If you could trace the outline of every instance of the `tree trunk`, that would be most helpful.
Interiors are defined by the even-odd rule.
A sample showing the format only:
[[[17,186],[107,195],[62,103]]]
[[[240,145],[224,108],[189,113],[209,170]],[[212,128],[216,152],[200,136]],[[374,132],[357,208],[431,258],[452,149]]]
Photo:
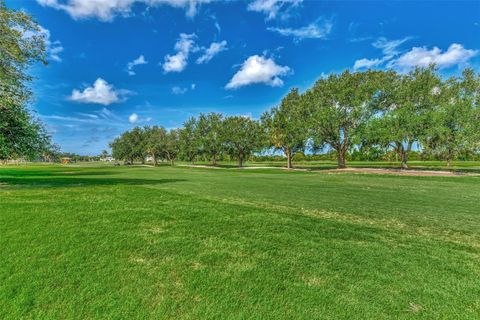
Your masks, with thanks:
[[[450,169],[452,162],[452,161],[450,157],[447,159],[447,165]]]
[[[407,153],[402,149],[400,153],[401,159],[401,167],[404,169],[408,169],[407,158]]]
[[[288,169],[292,169],[293,168],[292,163],[292,154],[289,148],[287,148],[285,152],[285,153],[287,157],[287,167]]]
[[[212,160],[214,161],[212,161],[214,166],[218,165],[217,164],[216,153],[214,153],[212,158],[214,158]]]
[[[338,169],[342,169],[346,168],[345,156],[345,152],[341,151],[338,151]]]
[[[239,156],[238,163],[238,165],[241,169],[243,166],[243,156]]]

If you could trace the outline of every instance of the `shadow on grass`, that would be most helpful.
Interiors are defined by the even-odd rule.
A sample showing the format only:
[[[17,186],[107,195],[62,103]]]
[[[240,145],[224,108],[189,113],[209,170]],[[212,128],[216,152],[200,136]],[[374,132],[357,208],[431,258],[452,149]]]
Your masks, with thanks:
[[[40,177],[35,175],[30,176],[2,177],[0,175],[0,184],[6,185],[8,187],[46,188],[51,187],[71,187],[94,186],[134,185],[153,185],[182,182],[188,180],[182,179],[152,179],[118,178],[91,178],[87,176],[94,174],[87,174],[82,178],[83,174],[78,174],[75,176],[69,177],[64,175],[60,177],[58,176],[44,176]]]
[[[72,176],[100,176],[113,175],[119,172],[99,170],[95,171],[94,170],[88,171],[76,169],[77,170],[58,168],[60,169],[38,170],[0,170],[0,179],[3,179],[5,177],[16,177],[20,178],[37,177],[55,177],[60,176],[65,177]]]

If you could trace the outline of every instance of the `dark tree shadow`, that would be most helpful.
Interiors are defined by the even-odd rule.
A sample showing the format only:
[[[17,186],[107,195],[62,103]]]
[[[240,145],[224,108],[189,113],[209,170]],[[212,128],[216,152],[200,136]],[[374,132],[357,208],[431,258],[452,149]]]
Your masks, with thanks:
[[[75,176],[73,174],[71,177],[66,175],[60,176],[52,175],[54,176],[47,176],[29,175],[5,177],[4,175],[0,176],[0,183],[7,187],[34,188],[50,188],[73,187],[98,186],[130,185],[155,185],[169,183],[176,183],[186,181],[185,179],[149,179],[115,178],[111,177],[101,178],[103,177],[95,178],[96,177],[88,178],[89,175],[82,173]],[[99,176],[102,174],[91,174],[91,176]]]

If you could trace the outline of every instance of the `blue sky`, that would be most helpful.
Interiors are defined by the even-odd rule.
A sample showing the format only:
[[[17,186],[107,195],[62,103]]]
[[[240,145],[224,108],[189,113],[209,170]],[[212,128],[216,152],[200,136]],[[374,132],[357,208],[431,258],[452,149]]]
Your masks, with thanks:
[[[137,125],[160,125],[170,128],[180,127],[187,118],[203,112],[222,112],[229,115],[248,115],[256,119],[265,110],[276,105],[292,86],[305,90],[323,75],[348,69],[354,70],[394,68],[403,73],[414,66],[436,62],[444,76],[454,75],[467,65],[480,72],[480,2],[438,1],[413,2],[341,1],[332,2],[289,0],[220,1],[200,0],[7,0],[8,6],[28,11],[37,19],[48,39],[49,66],[33,66],[35,100],[32,106],[63,150],[83,154],[98,154],[119,134]]]

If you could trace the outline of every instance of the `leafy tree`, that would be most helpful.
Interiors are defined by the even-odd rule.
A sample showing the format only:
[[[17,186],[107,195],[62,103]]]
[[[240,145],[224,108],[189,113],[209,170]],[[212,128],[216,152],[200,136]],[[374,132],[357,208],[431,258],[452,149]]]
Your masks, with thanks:
[[[26,83],[32,79],[27,73],[28,67],[38,61],[45,63],[45,39],[40,28],[30,16],[23,12],[7,8],[4,1],[0,0],[0,159],[9,159],[21,157],[33,158],[45,152],[52,146],[49,136],[40,122],[33,117],[28,109],[27,105],[31,98],[31,91]]]
[[[172,167],[174,164],[174,162],[177,158],[180,152],[180,134],[181,130],[179,129],[171,129],[166,136],[166,140],[164,152],[166,159],[170,160]]]
[[[264,136],[260,125],[258,122],[243,116],[231,116],[224,119],[224,127],[222,140],[224,141],[224,149],[231,157],[238,160],[238,166],[242,167],[244,161],[250,157],[254,151],[260,150],[265,144]]]
[[[183,127],[179,133],[179,141],[180,153],[183,158],[193,163],[199,153],[198,143],[197,138],[195,133],[196,133],[197,120],[192,117],[184,123]]]
[[[164,153],[167,137],[167,131],[162,127],[154,126],[152,127],[145,127],[143,130],[144,140],[143,142],[144,152],[152,157],[155,167],[157,164],[159,159],[164,159]]]
[[[135,160],[139,160],[143,162],[147,153],[145,146],[145,135],[143,129],[136,127],[130,131],[126,131],[119,137],[114,140],[110,145],[112,149],[112,153],[113,157],[120,160],[124,160],[128,161],[132,164]]]
[[[415,143],[419,143],[428,133],[433,124],[431,117],[431,113],[439,101],[440,96],[439,93],[441,81],[436,72],[434,66],[427,68],[417,68],[405,75],[400,75],[393,73],[383,79],[383,89],[379,100],[378,109],[375,115],[368,124],[367,133],[367,139],[372,143],[385,148],[392,148],[401,159],[401,164],[403,168],[408,168],[408,160]]]
[[[448,79],[439,89],[439,93],[441,97],[438,107],[433,110],[430,115],[433,124],[430,129],[427,135],[423,137],[422,141],[427,151],[432,153],[447,161],[449,167],[451,165],[451,161],[456,158],[459,154],[467,152],[474,152],[479,138],[480,124],[477,112],[478,112],[480,96],[480,77],[477,76],[472,69],[464,69],[461,79],[453,78]]]
[[[216,165],[218,157],[222,150],[222,134],[223,118],[222,114],[216,113],[210,113],[208,114],[200,114],[196,124],[195,131],[195,141],[197,142],[199,153],[205,155],[211,159],[213,165]]]
[[[304,151],[308,137],[308,128],[305,124],[307,119],[305,109],[302,103],[302,100],[297,88],[293,88],[286,97],[283,98],[279,106],[273,108],[262,115],[261,120],[267,134],[270,146],[283,151],[287,159],[287,168],[292,168],[292,158],[297,152]]]
[[[346,71],[339,75],[333,74],[327,78],[323,78],[317,81],[312,89],[308,90],[305,95],[306,103],[309,109],[309,115],[311,131],[315,149],[321,149],[326,145],[335,150],[337,154],[338,168],[346,168],[346,156],[350,147],[359,141],[359,135],[362,131],[362,127],[374,112],[370,105],[377,99],[381,80],[383,73],[375,71],[370,71],[355,73],[351,73]]]

